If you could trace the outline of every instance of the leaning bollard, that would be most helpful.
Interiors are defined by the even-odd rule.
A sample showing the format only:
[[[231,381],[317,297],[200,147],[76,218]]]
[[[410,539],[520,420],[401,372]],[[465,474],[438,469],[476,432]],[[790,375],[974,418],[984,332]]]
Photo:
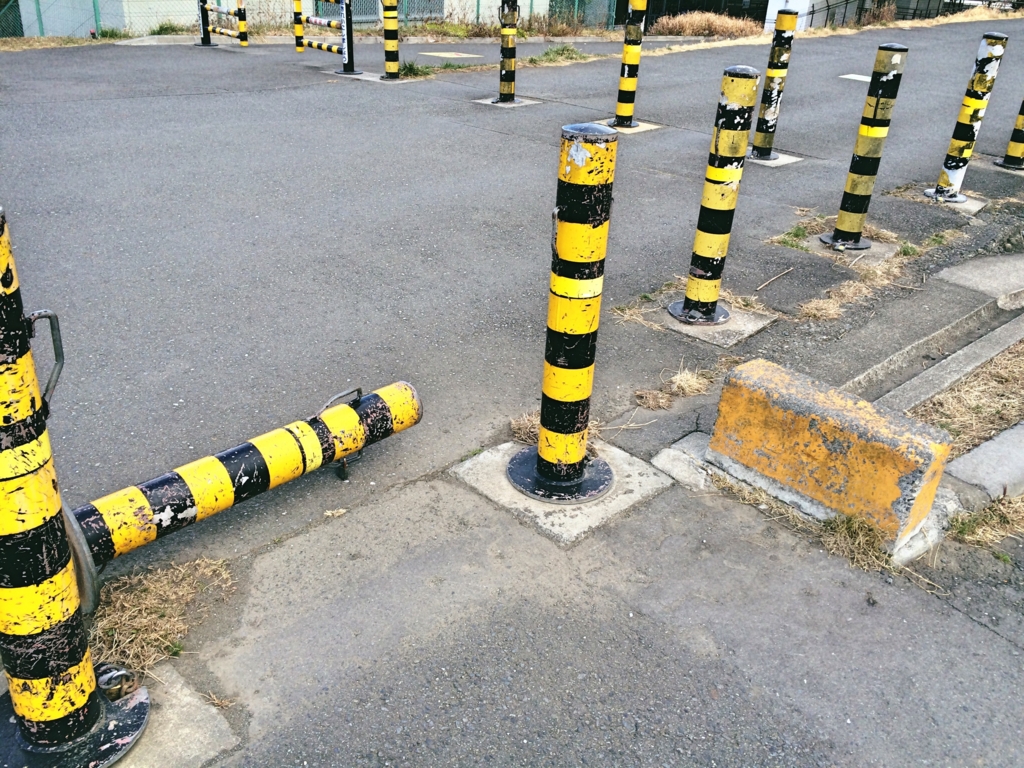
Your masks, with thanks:
[[[667,311],[680,322],[697,325],[718,325],[729,321],[729,312],[717,304],[743,169],[760,72],[748,66],[731,66],[724,71],[715,122],[684,300],[671,303]]]
[[[513,0],[502,0],[499,10],[501,25],[501,56],[500,71],[499,96],[491,103],[516,103],[515,92],[517,26],[519,17],[519,5]]]
[[[853,156],[847,178],[834,231],[819,236],[820,241],[837,250],[863,250],[871,247],[871,240],[861,237],[891,119],[909,48],[898,44],[885,44],[879,47],[859,128]]]
[[[194,44],[198,47],[217,47],[217,44],[212,43],[210,29],[210,19],[205,0],[198,0],[199,21],[200,31],[200,42]]]
[[[608,491],[614,480],[611,468],[603,459],[587,457],[589,402],[592,386],[617,147],[617,132],[603,124],[576,124],[563,126],[556,203],[553,220],[552,257],[538,445],[523,449],[510,459],[506,473],[512,485],[524,494],[545,502],[572,503],[594,500]]]
[[[994,161],[995,164],[1009,170],[1024,170],[1024,102],[1022,102],[1021,108],[1016,120],[1015,126],[1010,138],[1005,155],[1003,159]]]
[[[148,482],[120,490],[74,510],[73,517],[83,534],[90,556],[81,567],[93,569],[137,548],[333,462],[362,451],[367,446],[415,425],[421,419],[422,407],[413,386],[399,381],[364,396],[358,389],[351,403],[330,405],[351,391],[335,397],[317,416],[279,428],[226,451],[194,461]]]
[[[614,127],[637,127],[634,117],[635,103],[643,34],[643,29],[647,7],[647,0],[629,0],[623,50],[616,110],[616,116],[607,124]]]
[[[398,6],[398,0],[382,0],[383,10],[384,43],[385,65],[385,73],[380,79],[387,80],[399,80]]]
[[[5,215],[0,208],[0,385],[5,396],[0,403],[0,544],[0,649],[9,693],[0,697],[0,766],[107,766],[125,754],[144,729],[149,715],[149,695],[144,688],[115,702],[108,702],[99,691],[80,609],[80,600],[47,429],[48,404],[63,357],[55,314],[41,311],[25,318]],[[50,319],[57,364],[44,392],[40,392],[30,345],[35,320]]]
[[[797,11],[784,9],[778,11],[775,22],[775,30],[766,73],[754,138],[750,154],[751,159],[772,160],[778,159],[778,154],[773,152],[773,146],[784,88],[787,75],[793,39],[796,28],[798,15]]]
[[[997,74],[1000,62],[1005,50],[1008,36],[998,33],[985,33],[977,55],[974,72],[968,85],[953,134],[936,187],[925,191],[925,195],[940,202],[962,203],[968,200],[960,191],[965,173],[975,146],[980,128]]]

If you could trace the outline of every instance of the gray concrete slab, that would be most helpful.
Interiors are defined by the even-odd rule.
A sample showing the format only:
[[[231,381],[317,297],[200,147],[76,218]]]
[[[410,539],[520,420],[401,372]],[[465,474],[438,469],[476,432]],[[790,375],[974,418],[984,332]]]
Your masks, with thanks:
[[[910,410],[967,377],[972,372],[1014,344],[1024,338],[1024,316],[1020,316],[963,348],[877,399],[875,403],[900,412]],[[1024,465],[1024,455],[1020,461]]]
[[[1009,310],[1018,309],[1024,306],[1024,254],[1013,254],[974,258],[968,262],[947,268],[938,273],[937,278],[978,291],[996,299],[1001,308]]]
[[[680,322],[670,315],[664,319],[665,326],[671,331],[726,349],[734,346],[767,328],[777,317],[773,314],[744,311],[731,306],[727,301],[721,300],[719,304],[731,314],[728,321],[720,325],[696,325]]]
[[[1003,432],[964,455],[951,462],[947,468],[947,472],[959,480],[983,489],[992,498],[1024,496],[1024,426],[1020,424]]]

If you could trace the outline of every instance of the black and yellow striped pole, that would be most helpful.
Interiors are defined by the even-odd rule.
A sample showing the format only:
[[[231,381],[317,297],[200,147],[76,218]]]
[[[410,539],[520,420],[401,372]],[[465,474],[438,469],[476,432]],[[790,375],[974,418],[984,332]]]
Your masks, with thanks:
[[[399,47],[398,24],[398,0],[382,0],[383,10],[383,17],[385,72],[381,79],[386,80],[399,80]]]
[[[243,0],[238,0],[237,8],[234,14],[237,20],[237,28],[239,43],[241,47],[248,47],[248,32],[246,11]]]
[[[573,503],[594,500],[609,490],[615,478],[606,461],[586,455],[591,396],[617,147],[618,131],[599,124],[575,124],[562,127],[553,239],[545,355],[540,416],[539,444],[518,452],[508,463],[507,476],[514,487],[530,497],[554,503]]]
[[[106,701],[99,690],[83,622],[74,564],[68,540],[47,427],[47,398],[56,382],[52,375],[45,394],[40,391],[30,345],[35,317],[54,316],[47,312],[25,317],[6,219],[0,209],[0,385],[5,396],[0,400],[0,651],[9,692],[0,697],[0,766],[106,766],[120,758],[141,734],[149,717],[149,698],[144,688],[116,702]],[[54,333],[55,351],[59,351],[59,333]]]
[[[1022,102],[1004,158],[1000,160],[994,160],[995,164],[1009,170],[1024,170],[1024,102]]]
[[[215,4],[201,3],[200,8],[207,13],[208,20],[210,11],[220,16],[236,17],[238,29],[232,30],[215,25],[211,23],[206,28],[207,38],[210,33],[238,39],[241,47],[248,47],[248,38],[246,14],[243,1],[239,0],[237,10],[230,10]]]
[[[976,59],[974,71],[968,84],[951,141],[935,188],[925,190],[925,195],[940,202],[961,203],[968,199],[959,192],[974,148],[1008,38],[1002,33],[984,33]]]
[[[512,0],[502,0],[499,10],[501,25],[501,56],[499,90],[499,96],[491,103],[516,103],[515,92],[516,60],[516,48],[517,28],[519,16],[519,5]]]
[[[717,325],[729,321],[729,312],[718,304],[723,272],[745,159],[760,72],[748,66],[731,66],[724,71],[711,144],[684,300],[671,303],[667,309],[672,316],[683,323],[699,325]]]
[[[766,71],[758,118],[750,154],[751,159],[768,160],[778,159],[778,154],[773,152],[773,146],[788,69],[794,33],[797,23],[798,14],[795,10],[782,9],[777,12],[772,46]]]
[[[635,101],[643,35],[643,30],[647,8],[647,0],[628,0],[628,15],[626,20],[619,86],[615,117],[607,124],[614,127],[638,127],[634,120]]]
[[[422,415],[421,403],[412,385],[399,381],[346,403],[326,407],[317,416],[281,427],[221,453],[196,460],[152,480],[117,491],[74,510],[73,516],[84,535],[93,561],[82,567],[102,566],[110,560],[331,463],[360,452],[365,447],[417,424]]]
[[[864,250],[871,247],[871,241],[863,237],[862,233],[877,175],[907,57],[908,47],[897,44],[883,44],[878,49],[863,112],[834,231],[818,236],[821,242],[837,250]]]
[[[301,0],[293,0],[293,26],[295,41],[296,51],[301,53],[305,50],[302,7]]]
[[[205,0],[198,0],[199,23],[200,31],[200,42],[194,44],[198,47],[217,47],[217,44],[213,43],[210,34],[210,19],[209,14]]]

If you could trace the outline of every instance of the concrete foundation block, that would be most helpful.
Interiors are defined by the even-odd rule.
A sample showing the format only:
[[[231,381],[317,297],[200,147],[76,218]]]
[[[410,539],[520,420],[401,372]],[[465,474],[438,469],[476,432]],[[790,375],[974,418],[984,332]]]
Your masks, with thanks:
[[[725,382],[717,419],[706,460],[737,478],[761,488],[809,515],[823,520],[841,513],[866,519],[879,528],[890,542],[894,559],[902,563],[934,544],[941,535],[941,526],[928,521],[950,449],[950,438],[945,432],[870,403],[764,360],[754,360],[734,368]]]

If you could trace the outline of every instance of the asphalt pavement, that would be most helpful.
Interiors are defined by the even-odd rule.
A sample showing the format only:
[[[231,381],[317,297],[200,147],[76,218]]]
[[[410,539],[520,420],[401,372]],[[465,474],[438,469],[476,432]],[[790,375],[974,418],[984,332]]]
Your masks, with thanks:
[[[408,380],[426,404],[424,423],[371,449],[345,484],[326,471],[280,488],[116,562],[112,571],[204,555],[229,558],[242,586],[235,599],[191,634],[181,670],[197,690],[217,690],[240,701],[227,715],[244,743],[224,765],[1024,765],[1020,733],[1021,635],[994,629],[909,583],[853,570],[739,504],[671,489],[566,553],[443,474],[461,456],[506,438],[508,418],[538,407],[559,126],[613,114],[619,63],[615,57],[569,66],[520,68],[516,92],[543,103],[507,111],[473,102],[497,94],[497,71],[451,72],[400,85],[353,81],[334,74],[340,57],[286,47],[96,46],[0,54],[0,97],[8,117],[0,134],[0,200],[8,214],[26,309],[51,308],[60,314],[67,360],[49,420],[62,492],[72,507],[313,413],[336,391]],[[741,295],[792,266],[794,271],[758,294],[770,306],[788,312],[850,276],[828,259],[764,243],[800,218],[799,207],[836,212],[867,86],[839,75],[870,73],[877,44],[902,41],[911,49],[877,190],[935,181],[981,34],[992,27],[1011,38],[965,187],[991,197],[1019,196],[1021,179],[989,167],[1005,148],[1024,89],[1024,63],[1013,44],[1024,20],[796,40],[776,146],[804,160],[778,169],[747,165],[726,270],[726,285]],[[604,297],[606,311],[687,271],[721,72],[731,64],[765,65],[768,43],[646,57],[642,63],[636,115],[665,127],[621,138]],[[927,283],[925,291],[886,289],[864,310],[830,323],[779,322],[733,351],[764,356],[838,385],[975,305],[974,292]],[[680,336],[617,323],[604,312],[598,351],[594,413],[607,421],[632,408],[632,393],[681,363],[711,366],[721,351]],[[869,219],[915,242],[957,226],[980,248],[1014,223],[1013,213],[976,221],[899,197],[876,195]],[[914,269],[919,281],[967,251],[939,248]],[[478,51],[478,44],[405,47],[421,63],[439,63],[424,51]],[[365,44],[356,48],[360,68],[383,71],[382,50]],[[647,454],[679,437],[651,430]],[[340,507],[350,514],[325,522],[322,512]]]

